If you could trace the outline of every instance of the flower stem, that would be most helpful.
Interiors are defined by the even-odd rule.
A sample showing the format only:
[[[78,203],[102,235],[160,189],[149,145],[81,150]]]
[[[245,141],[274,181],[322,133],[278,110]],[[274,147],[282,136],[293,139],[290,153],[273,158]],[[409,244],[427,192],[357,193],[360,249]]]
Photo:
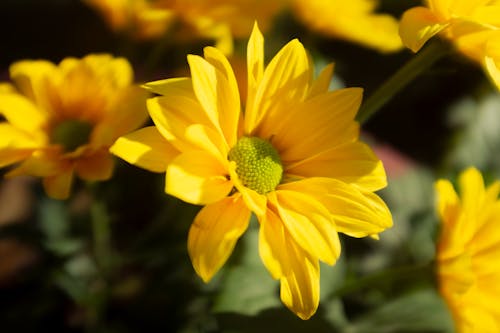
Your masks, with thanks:
[[[413,57],[391,77],[387,80],[371,95],[367,99],[362,105],[357,115],[357,119],[360,123],[364,123],[372,116],[394,96],[422,73],[428,69],[438,60],[448,54],[451,49],[450,44],[442,41],[438,38],[436,38]]]
[[[106,210],[104,203],[98,201],[94,201],[91,207],[92,225],[94,240],[94,253],[98,265],[105,276],[108,275],[112,265],[111,233],[109,217]]]

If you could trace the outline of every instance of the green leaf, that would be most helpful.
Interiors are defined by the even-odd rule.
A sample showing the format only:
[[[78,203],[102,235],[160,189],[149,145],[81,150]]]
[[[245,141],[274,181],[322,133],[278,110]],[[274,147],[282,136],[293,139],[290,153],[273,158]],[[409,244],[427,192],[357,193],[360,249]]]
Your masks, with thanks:
[[[278,282],[272,279],[271,275],[267,271],[261,261],[258,252],[258,229],[254,227],[248,230],[239,242],[240,258],[238,264],[228,267],[223,273],[220,290],[216,297],[214,308],[214,312],[231,312],[249,315],[254,315],[265,309],[273,307],[281,306],[277,291]]]
[[[498,111],[500,108],[500,96],[496,93],[487,96],[479,100],[475,100],[469,97],[462,100],[451,108],[449,118],[449,125],[456,130],[455,139],[447,157],[447,165],[457,170],[461,170],[472,165],[482,170],[489,169],[494,170],[500,166],[500,156],[498,148],[500,144],[500,114]]]
[[[354,321],[352,325],[344,332],[349,333],[376,333],[433,332],[450,333],[454,332],[453,327],[453,322],[446,306],[441,297],[432,290],[428,289],[424,289],[419,291],[413,292],[387,303],[377,308],[370,313]]]

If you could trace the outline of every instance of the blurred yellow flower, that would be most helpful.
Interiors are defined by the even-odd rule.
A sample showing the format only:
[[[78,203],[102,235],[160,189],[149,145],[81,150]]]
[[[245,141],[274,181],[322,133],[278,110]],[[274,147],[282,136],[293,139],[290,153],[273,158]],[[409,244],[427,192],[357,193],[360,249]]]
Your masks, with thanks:
[[[406,11],[401,19],[400,32],[403,43],[415,53],[432,37],[438,34],[452,41],[458,50],[468,57],[481,64],[497,88],[500,89],[500,0],[427,0],[427,7],[415,7]]]
[[[133,71],[127,60],[106,55],[89,55],[81,59],[66,58],[58,65],[42,60],[27,60],[14,63],[10,68],[10,74],[13,84],[3,83],[0,89],[0,114],[6,121],[0,122],[0,167],[22,162],[5,176],[29,175],[43,177],[43,184],[48,195],[54,198],[63,199],[68,198],[74,173],[84,180],[106,180],[112,175],[113,161],[108,149],[116,138],[133,130],[142,125],[147,118],[145,102],[148,96],[140,87],[131,85],[133,80]]]
[[[110,151],[129,162],[152,171],[166,171],[166,192],[192,204],[204,205],[192,224],[188,238],[188,249],[194,268],[204,281],[209,281],[229,257],[238,239],[248,227],[252,211],[260,221],[259,252],[262,260],[273,277],[281,281],[281,300],[301,318],[306,319],[315,313],[319,303],[319,260],[334,265],[340,253],[339,231],[354,237],[375,236],[392,225],[391,215],[384,202],[373,192],[386,186],[386,176],[381,162],[366,144],[359,141],[359,125],[353,120],[362,99],[362,89],[354,88],[327,91],[334,66],[328,65],[314,82],[312,63],[302,44],[297,40],[290,41],[264,68],[264,39],[256,25],[248,43],[247,58],[248,87],[246,105],[242,111],[236,79],[229,62],[220,51],[212,47],[205,48],[204,57],[188,55],[192,78],[169,79],[150,83],[145,86],[160,96],[148,100],[148,110],[156,126],[143,129],[118,139]]]
[[[442,224],[440,236],[437,248],[437,269],[440,291],[452,312],[458,333],[478,332],[491,333],[500,331],[500,283],[500,268],[497,264],[500,260],[500,201],[498,197],[500,190],[500,182],[496,182],[485,189],[482,176],[475,168],[469,168],[460,175],[459,182],[461,193],[460,198],[448,180],[439,180],[436,184],[438,199],[438,211]]]
[[[386,14],[377,14],[373,12],[378,4],[378,0],[294,0],[293,5],[294,13],[305,25],[318,32],[326,35],[360,44],[377,50],[384,53],[397,51],[404,47],[398,33],[398,21],[390,15]]]
[[[259,20],[265,29],[269,25],[275,14],[282,9],[287,0],[172,0],[84,0],[89,5],[101,12],[113,29],[120,31],[127,31],[139,38],[144,39],[161,37],[174,23],[181,30],[176,30],[176,35],[172,34],[171,38],[190,39],[194,37],[200,38],[215,39],[216,47],[220,49],[226,54],[231,54],[233,45],[233,37],[241,38],[249,36],[254,21]]]

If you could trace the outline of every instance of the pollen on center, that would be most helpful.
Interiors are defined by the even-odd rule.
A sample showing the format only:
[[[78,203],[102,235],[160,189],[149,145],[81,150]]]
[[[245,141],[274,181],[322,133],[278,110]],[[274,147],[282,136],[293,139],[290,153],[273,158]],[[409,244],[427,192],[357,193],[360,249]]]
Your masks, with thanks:
[[[261,194],[267,193],[275,189],[277,185],[281,182],[283,173],[283,168],[280,157],[278,152],[271,143],[263,139],[256,137],[241,137],[234,147],[229,151],[228,160],[236,162],[236,172],[243,185]]]

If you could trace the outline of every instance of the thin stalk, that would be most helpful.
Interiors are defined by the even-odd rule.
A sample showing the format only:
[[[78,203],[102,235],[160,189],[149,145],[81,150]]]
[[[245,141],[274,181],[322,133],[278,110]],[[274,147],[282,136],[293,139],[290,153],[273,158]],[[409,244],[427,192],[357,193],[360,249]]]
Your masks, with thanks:
[[[371,95],[365,101],[358,112],[357,119],[360,123],[364,123],[391,99],[417,77],[428,69],[437,61],[442,58],[450,52],[451,48],[449,44],[440,40],[436,37],[425,47],[421,50],[405,64],[392,76],[387,80]]]

